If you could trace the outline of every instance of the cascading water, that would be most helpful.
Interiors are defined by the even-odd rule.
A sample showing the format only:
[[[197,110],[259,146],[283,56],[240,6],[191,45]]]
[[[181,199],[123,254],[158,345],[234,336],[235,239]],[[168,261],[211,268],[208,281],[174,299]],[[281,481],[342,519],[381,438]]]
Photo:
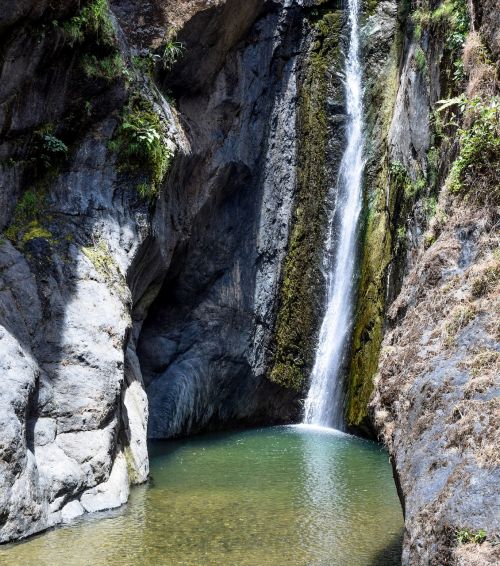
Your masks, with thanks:
[[[336,205],[333,209],[330,216],[326,244],[325,258],[327,277],[327,308],[321,327],[315,362],[312,372],[310,389],[305,404],[305,423],[342,429],[343,424],[342,363],[347,340],[351,333],[353,313],[353,297],[355,282],[356,237],[362,202],[363,149],[363,131],[361,69],[359,58],[359,0],[348,0],[350,37],[345,73],[346,106],[348,119],[347,134],[347,146],[341,162],[336,190]],[[334,231],[336,236],[334,243]]]

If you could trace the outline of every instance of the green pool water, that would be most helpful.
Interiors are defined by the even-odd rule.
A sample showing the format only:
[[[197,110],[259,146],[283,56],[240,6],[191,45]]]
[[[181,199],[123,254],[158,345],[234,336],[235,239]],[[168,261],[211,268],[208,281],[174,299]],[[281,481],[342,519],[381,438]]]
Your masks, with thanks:
[[[72,525],[50,531],[20,544],[0,547],[0,564],[54,566],[93,565],[125,566],[129,565],[340,566],[390,566],[400,563],[403,517],[393,481],[387,454],[376,444],[339,433],[300,427],[279,427],[203,436],[181,441],[170,441],[151,445],[151,483],[132,490],[128,505],[118,511],[87,517]]]

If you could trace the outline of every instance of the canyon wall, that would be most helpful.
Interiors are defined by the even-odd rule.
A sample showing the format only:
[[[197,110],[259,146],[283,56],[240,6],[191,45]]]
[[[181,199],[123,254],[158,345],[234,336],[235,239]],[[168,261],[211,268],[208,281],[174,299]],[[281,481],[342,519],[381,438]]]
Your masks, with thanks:
[[[322,261],[328,207],[335,207],[334,187],[345,142],[345,106],[342,72],[348,37],[342,3],[318,0],[145,0],[13,2],[0,14],[0,367],[0,542],[21,538],[84,513],[118,506],[126,502],[130,484],[144,482],[148,477],[147,437],[162,438],[225,427],[298,421],[308,383],[324,301]],[[367,435],[381,434],[389,449],[406,517],[404,564],[470,563],[472,553],[482,553],[481,561],[493,561],[498,473],[494,432],[498,425],[498,204],[498,111],[487,106],[498,93],[499,18],[492,1],[398,2],[363,2],[361,28],[366,134],[365,211],[359,241],[358,293],[350,354],[346,360],[345,407],[348,426]],[[456,546],[457,531],[489,532],[485,544]],[[474,123],[492,134],[483,140]]]
[[[401,66],[401,77],[388,139],[389,165],[389,188],[408,202],[393,237],[399,238],[387,273],[387,315],[380,359],[374,356],[371,369],[375,378],[375,391],[371,401],[372,417],[389,449],[405,510],[406,523],[403,564],[497,564],[500,558],[497,545],[499,508],[498,489],[500,474],[498,447],[500,372],[498,223],[500,198],[500,133],[498,64],[499,44],[498,11],[487,2],[444,2],[437,7],[421,2],[411,12]],[[391,279],[399,262],[399,282]]]

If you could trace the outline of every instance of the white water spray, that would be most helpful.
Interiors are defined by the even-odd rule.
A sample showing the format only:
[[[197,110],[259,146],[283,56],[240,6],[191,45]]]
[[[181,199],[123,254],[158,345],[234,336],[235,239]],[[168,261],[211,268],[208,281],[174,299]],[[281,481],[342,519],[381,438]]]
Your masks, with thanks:
[[[325,257],[327,262],[327,308],[321,327],[315,362],[312,372],[310,389],[305,404],[305,423],[337,428],[342,428],[343,420],[342,362],[347,340],[351,333],[353,313],[353,298],[355,279],[355,264],[357,231],[362,202],[363,146],[363,130],[361,69],[359,59],[359,0],[348,0],[350,32],[350,40],[345,73],[346,106],[348,119],[347,134],[347,146],[341,162],[336,190],[337,194],[337,204],[330,217],[327,236]],[[336,234],[336,252],[332,253],[334,242],[334,227]],[[333,226],[334,217],[339,218],[338,226]]]

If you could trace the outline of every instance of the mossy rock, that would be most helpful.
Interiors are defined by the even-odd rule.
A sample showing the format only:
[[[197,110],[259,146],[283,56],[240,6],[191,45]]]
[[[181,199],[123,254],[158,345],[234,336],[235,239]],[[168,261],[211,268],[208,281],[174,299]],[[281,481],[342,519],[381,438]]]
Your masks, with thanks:
[[[328,169],[328,145],[334,135],[329,119],[327,101],[335,82],[335,74],[340,68],[340,36],[344,12],[338,10],[325,10],[319,18],[314,18],[311,23],[314,34],[299,96],[299,161],[297,193],[287,254],[284,264],[279,306],[275,331],[274,356],[268,379],[292,390],[304,391],[312,367],[315,347],[321,316],[324,291],[324,281],[321,268],[327,220],[326,201],[332,177]]]

